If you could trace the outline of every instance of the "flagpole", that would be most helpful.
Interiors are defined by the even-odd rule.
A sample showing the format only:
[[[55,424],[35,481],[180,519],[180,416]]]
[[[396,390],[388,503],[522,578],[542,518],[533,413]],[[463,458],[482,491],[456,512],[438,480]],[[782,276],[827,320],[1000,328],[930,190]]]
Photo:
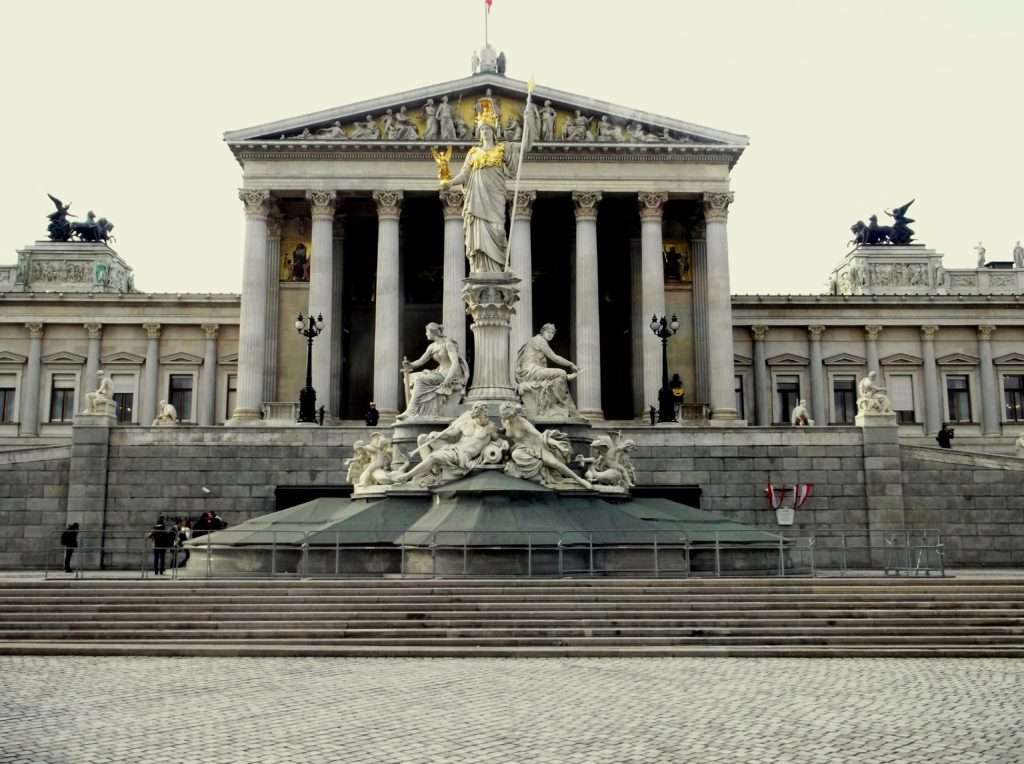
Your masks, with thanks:
[[[488,31],[489,11],[489,5],[485,0],[484,4],[485,14],[485,48],[489,43]]]
[[[509,272],[510,268],[511,243],[513,238],[521,173],[521,169],[526,151],[526,141],[529,127],[528,112],[531,102],[534,83],[532,75],[528,87],[528,93],[523,115],[523,132],[517,166],[510,218],[510,225],[506,251],[505,271]]]

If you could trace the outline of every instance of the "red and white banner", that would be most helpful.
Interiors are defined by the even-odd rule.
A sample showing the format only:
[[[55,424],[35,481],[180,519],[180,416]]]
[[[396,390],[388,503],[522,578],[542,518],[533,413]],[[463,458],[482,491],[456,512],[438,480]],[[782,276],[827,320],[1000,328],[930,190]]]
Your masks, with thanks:
[[[805,484],[798,484],[794,486],[794,509],[798,509],[811,497],[813,489],[812,484],[803,483]]]
[[[766,491],[771,508],[777,510],[782,504],[785,492],[785,488],[775,488],[773,484],[769,483]]]

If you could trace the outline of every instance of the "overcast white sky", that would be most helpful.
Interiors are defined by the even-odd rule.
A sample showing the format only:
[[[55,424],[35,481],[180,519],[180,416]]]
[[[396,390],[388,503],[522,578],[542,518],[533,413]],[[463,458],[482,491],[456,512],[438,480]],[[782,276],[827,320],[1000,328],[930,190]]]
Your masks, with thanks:
[[[752,144],[735,169],[729,234],[733,293],[820,292],[830,267],[844,254],[851,222],[913,198],[918,240],[946,254],[946,267],[973,266],[973,246],[981,239],[994,259],[1009,259],[1014,240],[1024,239],[1024,3],[1017,0],[809,0],[805,2],[642,0],[626,3],[531,0],[494,0],[490,41],[508,54],[508,75],[600,99],[750,136]],[[80,216],[91,208],[115,221],[118,251],[136,269],[136,284],[146,291],[239,291],[243,216],[237,194],[241,172],[221,139],[221,132],[465,76],[471,51],[482,44],[482,0],[391,0],[385,3],[264,0],[160,3],[48,0],[7,6],[0,43],[3,108],[0,262],[14,263],[15,249],[45,235],[48,191],[72,203]]]

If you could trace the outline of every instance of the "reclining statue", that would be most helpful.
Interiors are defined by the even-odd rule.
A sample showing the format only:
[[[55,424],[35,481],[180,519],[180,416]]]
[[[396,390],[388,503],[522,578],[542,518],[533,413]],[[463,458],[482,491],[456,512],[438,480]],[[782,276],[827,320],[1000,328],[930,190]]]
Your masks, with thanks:
[[[581,487],[590,490],[592,485],[572,471],[569,465],[571,446],[567,436],[557,430],[551,429],[541,432],[524,416],[523,406],[517,403],[508,402],[501,404],[500,411],[504,430],[511,447],[510,458],[503,471],[510,476],[534,481],[551,488]]]
[[[410,470],[393,472],[389,477],[395,484],[412,481],[421,486],[443,484],[464,476],[476,467],[487,464],[501,464],[506,446],[496,425],[489,421],[486,404],[479,402],[456,418],[445,430],[419,436],[417,440],[418,447],[410,455],[420,454],[422,460]]]
[[[569,419],[576,417],[576,408],[569,391],[568,382],[576,377],[580,371],[572,362],[554,353],[549,345],[556,332],[555,324],[545,323],[539,332],[518,350],[515,373],[517,391],[522,398],[527,415],[532,418],[557,419]],[[548,367],[548,362],[569,369]]]

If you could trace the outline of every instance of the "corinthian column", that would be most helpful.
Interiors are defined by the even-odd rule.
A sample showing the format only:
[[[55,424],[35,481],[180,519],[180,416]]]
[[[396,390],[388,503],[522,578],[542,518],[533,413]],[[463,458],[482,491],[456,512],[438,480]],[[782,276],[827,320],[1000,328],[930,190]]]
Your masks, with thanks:
[[[262,401],[277,401],[278,332],[280,297],[280,278],[281,266],[280,255],[281,237],[283,224],[280,216],[276,210],[276,206],[272,206],[267,223],[267,318],[266,325],[267,331],[264,355],[264,375]]]
[[[466,308],[461,292],[466,274],[466,263],[463,219],[462,214],[464,195],[461,189],[446,189],[439,192],[443,207],[444,229],[443,260],[443,297],[442,320],[446,335],[458,343],[460,350],[464,353],[466,349]]]
[[[331,357],[332,345],[336,340],[331,330],[334,320],[332,313],[334,280],[333,265],[333,235],[336,191],[306,191],[306,197],[309,201],[312,221],[310,275],[308,298],[308,315],[327,314],[320,335],[313,344],[312,373],[313,385],[320,403],[328,405],[331,400]],[[335,416],[333,409],[329,415]]]
[[[375,403],[383,418],[393,418],[400,410],[398,388],[400,367],[399,358],[399,219],[403,193],[399,191],[375,191],[373,197],[377,204],[378,218],[377,268],[376,281],[373,387]]]
[[[512,321],[510,348],[510,359],[513,369],[518,350],[534,335],[532,296],[532,256],[531,233],[532,206],[536,198],[536,191],[520,191],[517,198],[512,200],[513,192],[509,192],[508,196],[515,206],[515,215],[514,228],[511,232],[511,243],[510,262],[512,272],[519,276],[521,280],[519,298]]]
[[[812,415],[817,426],[824,426],[828,424],[828,420],[826,400],[827,395],[821,344],[821,339],[826,327],[818,325],[813,325],[808,327],[809,340],[811,404]]]
[[[771,422],[771,385],[766,361],[767,357],[765,343],[768,327],[760,325],[751,326],[753,341],[753,366],[755,397],[755,410],[756,422],[758,426],[769,426]]]
[[[937,434],[942,422],[941,404],[939,394],[939,384],[934,345],[934,338],[939,326],[929,325],[921,327],[921,336],[923,367],[923,378],[925,394],[925,409],[926,415],[925,426],[926,434]]]
[[[85,323],[84,327],[88,333],[88,343],[87,358],[85,368],[85,374],[82,387],[85,392],[95,390],[99,385],[98,374],[100,363],[102,328],[102,323]]]
[[[978,330],[978,338],[982,408],[982,430],[984,435],[999,435],[1001,430],[1000,403],[1000,392],[998,388],[994,365],[991,338],[996,327],[991,325],[979,325]]]
[[[267,327],[267,223],[270,201],[270,191],[244,189],[238,194],[244,205],[246,222],[242,293],[239,326],[237,404],[230,421],[232,425],[259,424],[263,399]],[[155,416],[155,407],[152,415],[147,415],[143,421]]]
[[[728,254],[727,229],[728,208],[733,200],[733,193],[704,193],[704,208],[706,228],[706,254],[708,359],[709,387],[712,419],[727,422],[737,420],[738,414],[735,407],[734,380],[734,359]]]
[[[42,341],[44,332],[44,324],[39,322],[31,322],[24,324],[29,332],[29,351],[25,375],[21,405],[21,425],[20,434],[25,435],[38,435],[39,431],[41,360]]]
[[[147,341],[146,358],[144,372],[144,385],[140,417],[140,424],[149,426],[156,417],[158,399],[159,367],[159,341],[161,333],[161,325],[157,323],[146,323],[141,326],[146,331]]]
[[[200,404],[198,410],[198,423],[202,426],[211,426],[215,424],[216,398],[217,339],[219,328],[219,324],[203,324],[201,328],[205,333],[204,361],[201,376],[201,387]]]
[[[662,317],[665,313],[665,302],[662,227],[664,205],[669,195],[664,192],[641,192],[638,197],[641,226],[641,293],[639,297],[641,305],[641,323],[633,327],[633,331],[643,338],[642,357],[634,360],[642,366],[644,400],[656,399],[662,380],[662,355],[661,340],[650,331],[649,326],[652,316]]]
[[[879,325],[865,325],[866,343],[866,356],[867,372],[874,371],[877,373],[878,385],[884,386],[884,379],[880,365],[878,350],[878,336],[884,328]]]
[[[572,196],[575,206],[576,223],[575,296],[575,323],[576,345],[575,362],[582,371],[577,379],[578,409],[580,415],[589,419],[602,419],[599,295],[598,262],[596,223],[601,192],[574,192]]]

